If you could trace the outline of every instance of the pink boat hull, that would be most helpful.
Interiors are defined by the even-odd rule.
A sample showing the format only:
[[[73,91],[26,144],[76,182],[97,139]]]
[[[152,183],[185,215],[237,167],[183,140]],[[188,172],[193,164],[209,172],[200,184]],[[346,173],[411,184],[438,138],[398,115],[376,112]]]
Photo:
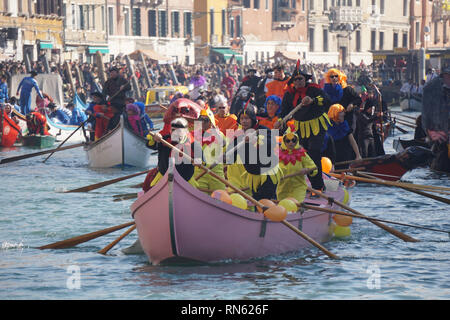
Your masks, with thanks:
[[[243,210],[215,199],[194,188],[188,183],[174,170],[173,174],[166,174],[157,185],[140,197],[132,204],[131,211],[136,223],[139,238],[143,249],[152,264],[158,264],[172,260],[185,259],[204,262],[210,262],[231,259],[243,260],[295,251],[312,245],[282,224],[265,220],[263,214]],[[329,226],[331,222],[330,214],[316,211],[308,210],[302,213],[289,214],[286,220],[320,243],[330,239]],[[340,189],[335,192],[327,192],[328,195],[340,201],[344,198],[344,191]],[[314,199],[305,199],[309,203],[317,203],[323,207],[330,208],[324,200]]]

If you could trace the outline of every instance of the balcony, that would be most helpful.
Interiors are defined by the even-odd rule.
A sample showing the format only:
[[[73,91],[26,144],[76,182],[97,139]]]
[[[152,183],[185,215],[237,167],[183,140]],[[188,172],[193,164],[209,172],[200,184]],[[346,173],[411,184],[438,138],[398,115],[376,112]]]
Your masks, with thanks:
[[[363,22],[363,14],[362,9],[349,7],[334,7],[330,8],[330,13],[329,18],[331,23],[335,24],[350,23],[359,23]]]

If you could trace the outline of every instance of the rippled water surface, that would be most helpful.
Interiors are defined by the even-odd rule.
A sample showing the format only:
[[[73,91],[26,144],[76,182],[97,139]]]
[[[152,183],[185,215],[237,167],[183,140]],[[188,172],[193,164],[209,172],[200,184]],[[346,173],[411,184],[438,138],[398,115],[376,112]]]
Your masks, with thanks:
[[[143,169],[115,169],[95,170],[87,168],[86,154],[81,148],[56,153],[43,165],[41,156],[0,166],[1,189],[0,196],[0,299],[410,299],[450,299],[450,238],[447,234],[400,226],[391,226],[422,241],[417,243],[406,243],[365,220],[354,220],[351,238],[335,239],[323,245],[342,258],[337,261],[331,260],[315,248],[278,256],[274,256],[248,261],[226,261],[209,265],[185,266],[151,266],[145,255],[125,255],[120,250],[131,245],[137,238],[136,231],[125,238],[105,256],[95,253],[118,237],[122,231],[110,234],[69,249],[39,251],[36,247],[131,221],[130,206],[133,200],[113,203],[113,195],[138,191],[129,186],[143,181],[144,175],[87,193],[61,193],[67,190],[141,171]],[[440,229],[450,230],[450,211],[448,205],[397,188],[360,184],[352,189],[352,207],[369,216]],[[449,177],[421,168],[407,173],[402,180],[416,183],[450,187]],[[0,159],[36,151],[29,149],[0,150]],[[73,281],[71,270],[80,270],[80,282]],[[385,143],[386,152],[392,153],[392,136]],[[411,134],[401,135],[396,131],[396,137],[411,138]]]

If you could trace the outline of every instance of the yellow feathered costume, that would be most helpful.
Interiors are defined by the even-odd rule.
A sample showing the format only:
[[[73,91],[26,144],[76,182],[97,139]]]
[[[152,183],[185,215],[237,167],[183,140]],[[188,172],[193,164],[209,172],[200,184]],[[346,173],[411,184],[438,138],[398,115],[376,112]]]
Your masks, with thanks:
[[[306,150],[299,145],[299,138],[296,133],[290,132],[289,128],[287,132],[283,137],[283,140],[280,151],[279,160],[279,164],[284,176],[296,173],[305,168],[311,169],[316,168],[312,173],[311,176],[315,176],[318,172],[315,164],[306,152]],[[298,202],[303,202],[306,194],[307,186],[305,179],[305,175],[297,175],[295,176],[283,179],[277,186],[277,199],[280,200],[291,197],[295,198]],[[285,144],[284,140],[285,136],[288,139],[293,139],[294,137],[297,139],[297,143],[293,150],[289,150]]]

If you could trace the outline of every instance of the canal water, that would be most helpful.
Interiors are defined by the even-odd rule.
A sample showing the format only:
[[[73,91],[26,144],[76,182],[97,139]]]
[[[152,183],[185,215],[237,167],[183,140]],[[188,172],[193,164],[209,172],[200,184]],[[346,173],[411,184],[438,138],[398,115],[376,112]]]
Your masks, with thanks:
[[[112,195],[139,191],[129,186],[143,181],[144,175],[87,193],[61,193],[67,190],[138,172],[143,169],[89,169],[85,152],[80,148],[54,153],[46,163],[42,163],[43,157],[30,158],[0,166],[0,299],[149,299],[154,300],[215,299],[281,299],[285,300],[300,299],[450,299],[450,239],[448,234],[390,225],[421,241],[417,243],[406,243],[365,220],[354,219],[351,236],[343,239],[334,239],[323,246],[339,256],[341,260],[331,260],[315,248],[247,261],[229,261],[193,266],[152,266],[144,254],[125,255],[121,250],[133,244],[137,237],[135,231],[120,242],[106,256],[95,253],[118,237],[125,229],[67,249],[39,251],[36,247],[131,221],[130,206],[133,200],[114,203]],[[351,206],[368,216],[440,229],[450,230],[450,211],[448,205],[393,187],[359,184],[351,189]],[[450,187],[449,175],[435,173],[424,167],[409,172],[402,178],[405,182]],[[26,148],[0,150],[0,159],[36,151]],[[386,153],[393,153],[392,138],[412,139],[412,133],[402,134],[397,130],[385,143]]]

